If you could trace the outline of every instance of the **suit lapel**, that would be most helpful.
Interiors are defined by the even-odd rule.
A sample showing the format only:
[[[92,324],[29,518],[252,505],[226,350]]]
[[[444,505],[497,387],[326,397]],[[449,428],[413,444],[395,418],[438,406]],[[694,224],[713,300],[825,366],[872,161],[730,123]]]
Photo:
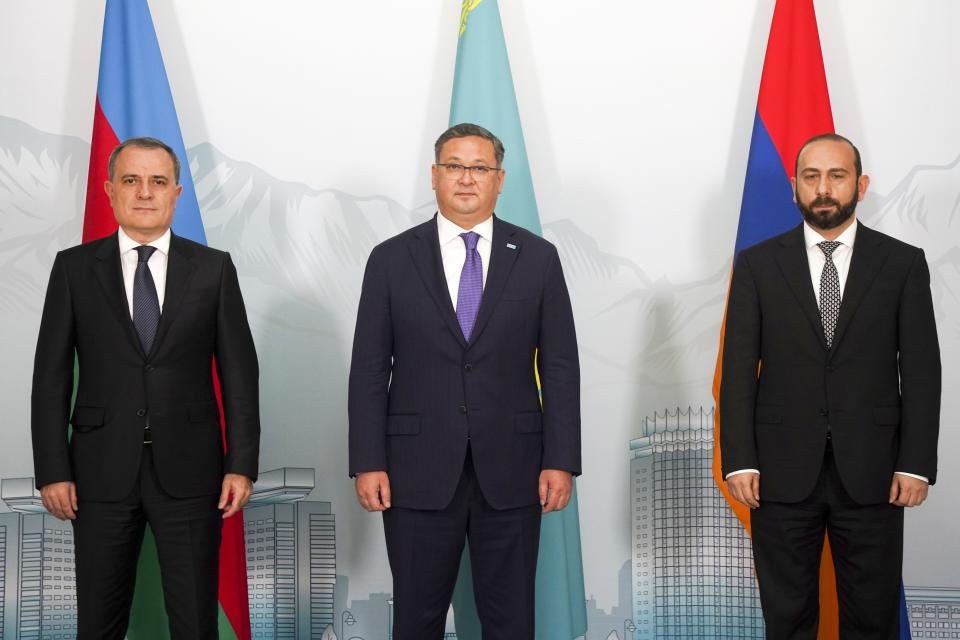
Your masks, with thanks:
[[[193,248],[186,242],[177,236],[171,233],[170,246],[167,263],[166,280],[163,307],[157,331],[151,350],[150,355],[155,354],[174,320],[178,311],[185,292],[197,266],[193,262]]]
[[[475,343],[490,319],[507,282],[518,255],[522,248],[519,239],[515,237],[515,231],[494,216],[493,233],[490,262],[487,277],[482,296],[481,304],[471,338],[471,343]]]
[[[807,257],[802,224],[780,239],[781,250],[777,255],[777,262],[792,292],[809,320],[811,327],[822,346],[826,350],[826,344],[822,322],[812,284],[809,263]]]
[[[466,342],[456,316],[444,273],[440,251],[436,215],[433,219],[415,228],[412,240],[409,244],[409,250],[418,273],[449,329],[462,347],[466,347]]]
[[[125,331],[139,353],[143,354],[143,350],[130,317],[129,306],[123,281],[118,237],[116,233],[99,241],[100,244],[95,253],[96,261],[94,268],[98,281],[108,302],[108,306],[121,326],[125,327]]]
[[[840,308],[834,336],[832,352],[835,352],[864,296],[876,278],[887,256],[888,247],[884,246],[883,236],[858,222],[854,247]]]

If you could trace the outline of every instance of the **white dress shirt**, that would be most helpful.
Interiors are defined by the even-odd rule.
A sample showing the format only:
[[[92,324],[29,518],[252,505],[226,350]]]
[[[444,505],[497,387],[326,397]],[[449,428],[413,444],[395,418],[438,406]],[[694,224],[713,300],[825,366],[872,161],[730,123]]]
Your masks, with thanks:
[[[118,237],[123,279],[130,314],[133,318],[133,299],[134,277],[139,257],[136,247],[141,245],[128,236],[121,227],[118,231]],[[163,308],[165,291],[166,274],[171,233],[168,227],[162,236],[147,244],[157,248],[148,260],[148,265],[156,288],[161,312]]]
[[[821,275],[826,262],[826,256],[817,244],[827,240],[804,221],[803,231],[812,284],[818,307],[820,303],[820,285]],[[836,241],[842,243],[833,251],[832,258],[838,274],[841,300],[843,295],[853,252],[858,221],[854,218],[853,223],[837,237]],[[727,474],[726,478],[743,473],[759,473],[758,469],[742,469]],[[897,471],[896,473],[919,479],[928,482],[928,477]]]
[[[441,256],[444,273],[452,303],[455,310],[457,304],[460,279],[466,256],[466,248],[464,240],[459,234],[471,231],[476,232],[480,237],[477,243],[477,250],[480,256],[482,265],[482,281],[485,286],[488,271],[492,245],[493,223],[493,215],[469,230],[460,227],[445,217],[441,212],[437,214],[437,223]]]
[[[820,287],[821,275],[826,262],[826,257],[822,250],[818,247],[818,243],[827,240],[805,222],[803,228],[804,238],[812,283],[818,307],[820,303]],[[853,223],[837,237],[836,241],[842,243],[833,251],[832,258],[838,274],[841,299],[842,300],[852,255],[858,222],[854,219]]]

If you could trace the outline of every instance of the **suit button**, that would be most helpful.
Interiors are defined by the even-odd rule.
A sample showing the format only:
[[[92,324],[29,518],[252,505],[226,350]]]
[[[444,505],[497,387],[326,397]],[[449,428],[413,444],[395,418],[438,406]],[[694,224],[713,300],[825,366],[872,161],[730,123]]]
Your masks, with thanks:
[[[829,412],[825,409],[820,409],[819,411],[819,415],[822,416],[827,416]]]
[[[459,412],[463,414],[466,414],[467,412],[467,407],[464,405],[460,405],[459,408]]]
[[[139,409],[136,413],[137,416],[142,417],[146,415],[146,410],[144,409]]]
[[[467,363],[464,366],[464,370],[467,372],[471,372],[473,368],[472,365],[473,364]]]
[[[150,372],[154,370],[155,366],[149,364],[145,366],[145,370],[146,372]]]
[[[824,369],[828,372],[832,372],[836,369],[831,365],[827,365]]]

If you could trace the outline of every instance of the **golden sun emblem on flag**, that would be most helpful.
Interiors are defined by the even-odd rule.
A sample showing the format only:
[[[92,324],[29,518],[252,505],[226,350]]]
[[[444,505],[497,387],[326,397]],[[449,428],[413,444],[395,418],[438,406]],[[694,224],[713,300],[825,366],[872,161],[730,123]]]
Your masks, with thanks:
[[[465,33],[469,13],[475,9],[483,0],[463,0],[461,14],[459,35],[461,36]]]

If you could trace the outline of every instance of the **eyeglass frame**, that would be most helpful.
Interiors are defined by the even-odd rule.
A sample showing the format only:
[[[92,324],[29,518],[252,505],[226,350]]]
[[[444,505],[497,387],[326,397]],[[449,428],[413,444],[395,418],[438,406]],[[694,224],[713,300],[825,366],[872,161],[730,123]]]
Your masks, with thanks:
[[[459,180],[466,174],[470,175],[472,179],[479,182],[484,181],[496,175],[495,173],[503,170],[502,166],[491,167],[484,165],[465,165],[458,163],[434,163],[434,167],[447,171],[447,172],[456,171],[458,175],[445,175],[444,178],[451,180]]]

